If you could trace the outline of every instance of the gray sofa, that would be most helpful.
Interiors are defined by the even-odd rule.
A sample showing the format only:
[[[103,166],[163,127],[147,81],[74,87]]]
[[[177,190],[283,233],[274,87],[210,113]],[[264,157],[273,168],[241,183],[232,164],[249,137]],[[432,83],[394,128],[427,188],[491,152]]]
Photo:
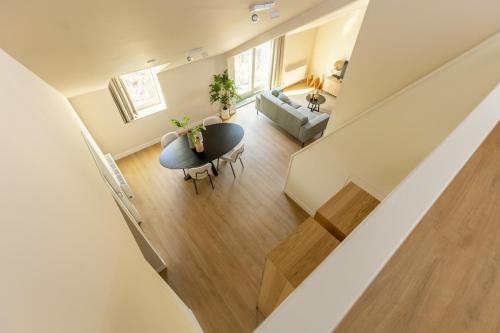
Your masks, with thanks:
[[[276,123],[290,134],[297,138],[303,144],[318,134],[323,132],[327,125],[329,118],[329,114],[312,112],[308,109],[293,102],[279,89],[274,90],[264,92],[256,97],[256,105],[257,113],[261,112]]]

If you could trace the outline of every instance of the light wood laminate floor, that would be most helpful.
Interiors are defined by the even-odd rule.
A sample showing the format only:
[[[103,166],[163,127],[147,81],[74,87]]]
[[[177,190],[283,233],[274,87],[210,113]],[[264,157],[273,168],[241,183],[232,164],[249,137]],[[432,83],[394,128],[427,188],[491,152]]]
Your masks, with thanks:
[[[144,218],[142,226],[146,234],[161,253],[168,265],[168,283],[192,310],[207,333],[225,333],[251,332],[258,324],[256,307],[265,255],[292,231],[296,226],[307,218],[307,214],[282,193],[290,155],[301,147],[299,142],[278,128],[262,114],[256,115],[253,103],[241,108],[231,121],[241,124],[245,130],[245,151],[243,155],[244,170],[239,163],[234,165],[236,176],[234,180],[229,165],[222,166],[220,175],[214,179],[215,191],[211,189],[208,180],[198,182],[199,195],[195,195],[193,183],[184,181],[182,170],[167,170],[159,164],[160,144],[153,146],[118,161],[119,166],[136,195],[135,204]]]
[[[474,154],[417,226],[336,329],[335,332],[439,332],[443,333],[476,332],[500,332],[500,124],[493,131]]]

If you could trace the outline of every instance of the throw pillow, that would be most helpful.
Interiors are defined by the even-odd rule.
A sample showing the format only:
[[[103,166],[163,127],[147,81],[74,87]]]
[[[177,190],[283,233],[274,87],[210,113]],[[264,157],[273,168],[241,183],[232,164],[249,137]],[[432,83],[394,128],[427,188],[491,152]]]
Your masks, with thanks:
[[[282,93],[278,95],[278,98],[283,102],[287,104],[291,105],[291,101],[290,98]]]
[[[271,91],[271,94],[276,97],[278,97],[280,93],[278,90],[274,89]]]

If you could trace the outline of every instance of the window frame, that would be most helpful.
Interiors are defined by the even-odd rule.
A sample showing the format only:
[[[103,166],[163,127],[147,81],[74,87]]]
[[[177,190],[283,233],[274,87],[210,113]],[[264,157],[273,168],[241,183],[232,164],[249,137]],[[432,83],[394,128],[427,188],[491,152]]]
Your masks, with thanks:
[[[167,107],[161,86],[158,78],[158,74],[164,66],[155,66],[157,67],[146,68],[120,75],[119,77],[122,82],[124,88],[129,96],[130,96],[129,88],[126,83],[126,81],[123,77],[134,73],[143,72],[148,72],[151,78],[153,84],[153,88],[156,95],[157,102],[144,105],[137,107],[132,99],[131,101],[136,111],[137,116],[134,120],[142,118],[167,109]]]

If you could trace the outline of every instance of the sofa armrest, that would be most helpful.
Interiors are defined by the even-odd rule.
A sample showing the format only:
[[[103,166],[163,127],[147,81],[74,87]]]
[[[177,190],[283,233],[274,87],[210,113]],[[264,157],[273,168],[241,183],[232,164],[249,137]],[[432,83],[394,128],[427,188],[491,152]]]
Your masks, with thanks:
[[[260,109],[261,99],[261,95],[256,95],[255,106],[255,107],[257,111]]]
[[[304,143],[323,131],[326,127],[329,120],[329,115],[324,113],[323,113],[310,120],[305,125],[301,127],[299,135],[299,140]]]

